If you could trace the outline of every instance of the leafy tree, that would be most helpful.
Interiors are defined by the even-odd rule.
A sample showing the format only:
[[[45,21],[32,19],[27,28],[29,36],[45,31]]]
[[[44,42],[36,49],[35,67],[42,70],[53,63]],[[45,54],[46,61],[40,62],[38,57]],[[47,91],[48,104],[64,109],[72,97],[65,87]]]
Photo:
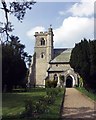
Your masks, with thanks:
[[[0,34],[2,34],[5,36],[2,38],[0,38],[1,40],[0,48],[2,45],[2,87],[4,91],[6,85],[6,91],[11,91],[14,86],[16,86],[15,87],[19,85],[19,86],[26,87],[27,77],[25,76],[28,76],[28,70],[25,62],[27,62],[30,67],[31,60],[31,56],[26,53],[28,52],[24,52],[25,45],[21,44],[18,36],[17,36],[10,34],[14,29],[12,23],[10,22],[8,17],[10,13],[11,14],[13,15],[21,22],[22,22],[26,13],[27,9],[31,10],[32,9],[32,5],[33,5],[37,2],[32,1],[26,2],[28,1],[22,0],[22,2],[11,2],[7,3],[5,0],[1,0],[1,4],[2,6],[1,10],[4,11],[5,19],[6,20],[5,23],[1,22],[0,23]]]
[[[27,72],[27,70],[26,65],[24,61],[24,50],[25,46],[21,44],[20,43],[20,42],[14,39],[14,40],[11,41],[5,44],[2,44],[2,81],[3,79],[2,84],[3,82],[2,86],[4,91],[5,86],[6,84],[6,87],[7,91],[11,91],[14,85],[16,87],[18,85],[22,86],[23,84],[23,80],[24,82]]]
[[[93,87],[96,88],[96,40],[92,41],[89,41],[90,53],[90,78],[91,80],[90,83],[91,81],[90,85],[91,83]]]
[[[81,41],[81,42],[75,45],[75,46],[72,51],[71,55],[70,62],[71,67],[75,70],[75,72],[79,73],[79,74],[83,79],[83,81],[84,87],[89,88],[95,89],[93,88],[95,88],[96,80],[95,81],[96,75],[96,40],[90,41],[91,40],[87,41],[86,39],[82,40]]]

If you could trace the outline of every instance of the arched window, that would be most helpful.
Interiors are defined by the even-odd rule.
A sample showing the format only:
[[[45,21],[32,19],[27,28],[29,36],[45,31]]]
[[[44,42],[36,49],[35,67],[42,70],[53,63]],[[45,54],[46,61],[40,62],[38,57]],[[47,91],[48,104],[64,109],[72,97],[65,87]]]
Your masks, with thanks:
[[[41,45],[45,45],[45,41],[44,38],[41,38]]]
[[[44,53],[42,51],[41,56],[41,58],[44,58]]]
[[[54,80],[57,81],[58,81],[58,78],[57,74],[54,74]]]

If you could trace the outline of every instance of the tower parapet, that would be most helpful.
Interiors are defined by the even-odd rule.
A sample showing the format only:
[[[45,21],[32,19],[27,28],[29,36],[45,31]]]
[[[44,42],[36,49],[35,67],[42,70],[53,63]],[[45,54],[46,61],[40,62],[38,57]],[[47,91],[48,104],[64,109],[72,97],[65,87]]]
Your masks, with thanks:
[[[48,34],[48,32],[44,31],[46,32],[41,31],[39,32],[35,32],[35,36],[34,34],[35,38],[37,36],[47,36]]]

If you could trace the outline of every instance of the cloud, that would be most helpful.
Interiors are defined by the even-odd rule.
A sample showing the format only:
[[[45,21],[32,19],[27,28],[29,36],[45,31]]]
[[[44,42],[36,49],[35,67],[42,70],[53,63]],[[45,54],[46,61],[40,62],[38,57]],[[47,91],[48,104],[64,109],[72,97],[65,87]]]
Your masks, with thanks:
[[[89,2],[94,3],[96,0],[81,0],[81,2]]]
[[[88,18],[72,17],[67,17],[69,18],[64,19],[62,26],[61,26],[58,28],[54,30],[54,39],[55,47],[73,47],[75,43],[76,43],[82,39],[85,38],[89,39],[93,39],[94,35],[93,24],[93,18],[90,19]]]
[[[55,47],[73,47],[75,43],[78,43],[81,39],[85,38],[89,39],[93,39],[94,37],[94,21],[93,17],[94,11],[94,1],[96,0],[82,0],[80,1],[81,2],[75,3],[71,6],[71,8],[66,11],[59,11],[60,16],[61,15],[64,15],[70,13],[71,13],[71,17],[66,17],[68,18],[64,19],[62,25],[58,28],[54,30],[54,39]]]
[[[80,1],[75,3],[74,1],[74,3],[71,7],[71,8],[66,11],[61,10],[63,11],[59,11],[59,15],[64,15],[70,13],[73,15],[71,16],[77,16],[82,17],[87,16],[85,17],[92,16],[94,13],[94,4],[95,0],[82,0]]]
[[[61,15],[65,15],[64,14],[69,12],[73,15],[70,17],[64,18],[64,19],[61,26],[53,30],[54,34],[54,46],[57,47],[74,47],[75,43],[77,43],[81,41],[81,39],[85,38],[88,39],[94,39],[94,19],[92,15],[93,15],[94,11],[93,2],[92,3],[88,0],[86,3],[85,0],[81,0],[81,2],[80,3],[76,3],[73,5],[72,6],[69,10],[65,11],[59,11],[60,16]],[[32,40],[33,38],[33,36],[35,32],[45,31],[45,28],[41,26],[37,26],[33,28],[27,32],[27,34]],[[91,1],[93,0],[89,0]],[[92,17],[89,17],[90,16]]]
[[[31,29],[27,32],[27,36],[31,39],[34,39],[34,36],[35,32],[39,32],[43,31],[41,32],[45,31],[45,28],[41,26],[37,26]]]
[[[95,0],[90,0],[90,3],[89,0],[86,2],[84,1],[86,0],[81,0],[81,2],[79,3],[75,3],[67,12],[73,13],[71,14],[74,16],[81,16],[79,17],[86,16],[90,16],[94,14],[94,2],[93,1]]]
[[[93,22],[94,22],[93,18],[89,19],[91,18],[81,17],[83,18],[79,17],[69,17],[65,19],[64,20],[61,26],[60,27],[53,30],[54,34],[54,46],[57,47],[74,47],[75,43],[79,43],[77,42],[82,41],[80,40],[84,38],[89,39],[93,39],[94,37],[94,31]],[[34,37],[34,33],[36,32],[45,31],[45,28],[41,26],[37,26],[33,28],[27,32],[27,34],[32,40]]]

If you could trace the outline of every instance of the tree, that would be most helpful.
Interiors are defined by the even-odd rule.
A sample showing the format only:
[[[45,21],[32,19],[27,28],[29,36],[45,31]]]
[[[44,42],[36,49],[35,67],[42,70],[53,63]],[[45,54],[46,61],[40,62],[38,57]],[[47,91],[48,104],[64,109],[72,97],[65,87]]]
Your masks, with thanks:
[[[11,41],[5,44],[2,44],[2,81],[3,79],[2,83],[3,91],[5,87],[6,84],[6,89],[7,91],[11,91],[14,85],[16,87],[17,85],[22,86],[23,82],[25,79],[27,72],[26,63],[25,65],[24,58],[24,50],[25,46],[21,44],[20,43],[20,42],[14,39],[14,40]]]
[[[0,37],[1,41],[2,51],[2,85],[3,91],[6,85],[6,91],[11,91],[14,85],[16,87],[18,85],[24,87],[25,87],[27,81],[26,78],[27,73],[28,75],[28,70],[25,62],[27,62],[30,67],[31,57],[31,56],[26,53],[28,52],[24,52],[25,45],[21,44],[18,36],[17,36],[10,34],[14,29],[12,23],[9,21],[8,14],[13,14],[21,23],[23,20],[27,9],[31,10],[32,6],[36,3],[33,1],[27,2],[24,0],[21,1],[23,2],[10,2],[8,5],[5,0],[2,0],[1,2],[2,6],[1,10],[3,10],[5,14],[5,19],[6,19],[5,23],[0,22],[0,33],[7,37],[1,38]]]
[[[73,68],[75,72],[79,73],[79,74],[83,79],[83,81],[84,87],[89,88],[95,89],[93,88],[95,87],[94,84],[96,84],[96,79],[95,81],[96,75],[96,40],[90,41],[91,40],[87,41],[86,39],[83,40],[81,40],[81,42],[75,45],[75,46],[72,51],[70,60],[70,64],[72,68]]]
[[[94,41],[89,41],[90,55],[90,76],[91,82],[90,80],[91,84],[90,82],[91,86],[93,86],[96,90],[96,40],[92,40]]]

